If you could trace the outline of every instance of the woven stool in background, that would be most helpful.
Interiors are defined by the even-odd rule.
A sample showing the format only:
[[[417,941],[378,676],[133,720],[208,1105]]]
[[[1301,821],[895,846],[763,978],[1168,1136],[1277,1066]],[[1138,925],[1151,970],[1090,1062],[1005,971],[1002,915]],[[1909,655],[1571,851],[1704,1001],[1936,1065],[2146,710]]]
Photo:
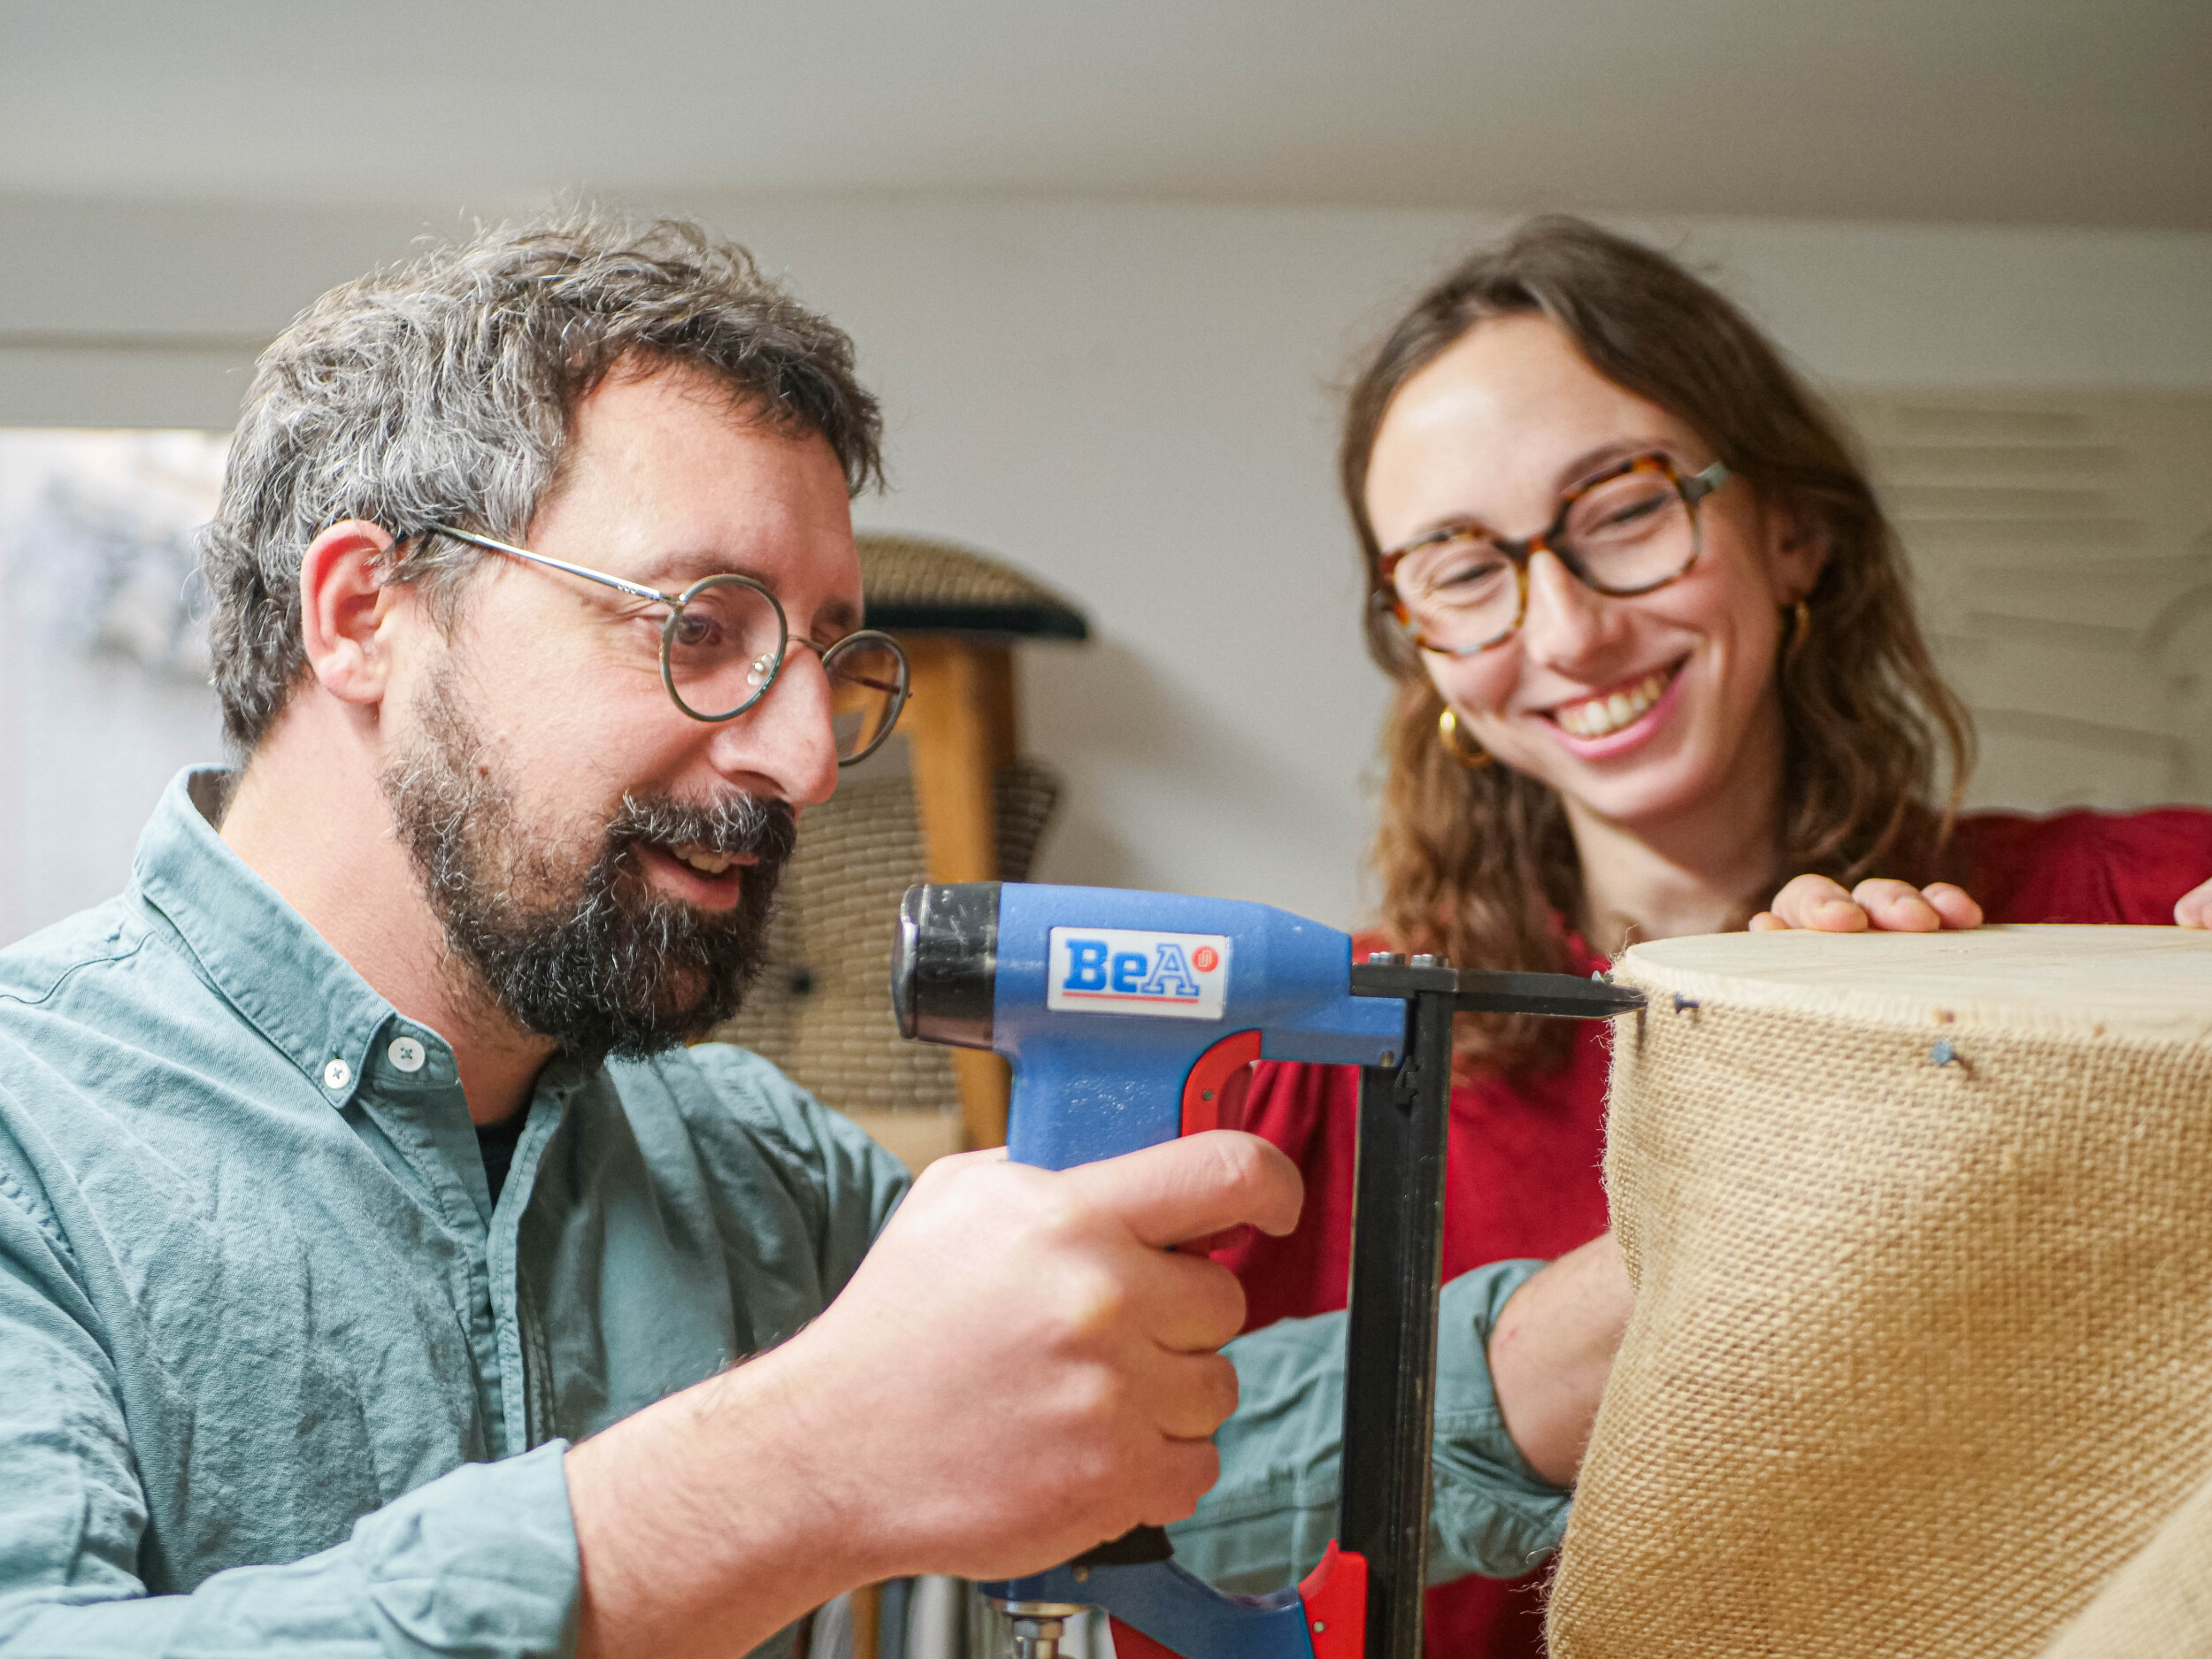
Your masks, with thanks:
[[[895,918],[906,888],[926,877],[926,861],[913,782],[902,771],[847,781],[828,803],[808,811],[771,921],[769,963],[738,1014],[713,1034],[760,1053],[826,1102],[854,1118],[913,1169],[964,1145],[963,1101],[947,1048],[902,1039],[889,1008],[888,976]],[[1021,880],[1058,799],[1058,780],[1041,763],[1023,760],[998,775],[995,792],[1000,879]]]
[[[849,772],[831,803],[807,811],[771,928],[770,964],[741,1012],[713,1034],[762,1053],[828,1104],[853,1117],[913,1168],[947,1152],[1003,1141],[1006,1092],[1005,1066],[996,1055],[906,1042],[899,1037],[888,1004],[888,959],[899,900],[913,882],[1023,879],[1059,795],[1058,780],[1040,763],[1018,759],[1011,645],[1025,638],[1084,641],[1089,627],[1080,610],[1022,572],[967,548],[924,537],[863,534],[857,537],[868,625],[895,633],[913,664],[912,693],[898,733],[883,753]]]

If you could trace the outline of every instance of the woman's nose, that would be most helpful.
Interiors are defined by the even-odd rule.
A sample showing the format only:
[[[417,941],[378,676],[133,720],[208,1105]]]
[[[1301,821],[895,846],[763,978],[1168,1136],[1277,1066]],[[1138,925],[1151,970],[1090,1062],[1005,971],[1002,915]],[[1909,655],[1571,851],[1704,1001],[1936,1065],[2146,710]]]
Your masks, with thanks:
[[[1549,549],[1533,554],[1528,570],[1529,594],[1522,633],[1523,649],[1548,664],[1565,668],[1577,667],[1601,655],[1617,642],[1623,623],[1619,606],[1583,584]]]

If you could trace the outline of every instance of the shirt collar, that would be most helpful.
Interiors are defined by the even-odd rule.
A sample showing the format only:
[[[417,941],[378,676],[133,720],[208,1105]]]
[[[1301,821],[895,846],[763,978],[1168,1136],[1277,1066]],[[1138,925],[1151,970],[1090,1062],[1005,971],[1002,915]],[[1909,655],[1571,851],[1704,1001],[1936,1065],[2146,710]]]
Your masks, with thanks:
[[[222,841],[211,821],[233,775],[221,768],[192,768],[180,773],[166,788],[140,840],[134,861],[134,885],[146,902],[170,921],[213,986],[335,1105],[349,1100],[367,1072],[372,1045],[396,1011],[295,909]]]

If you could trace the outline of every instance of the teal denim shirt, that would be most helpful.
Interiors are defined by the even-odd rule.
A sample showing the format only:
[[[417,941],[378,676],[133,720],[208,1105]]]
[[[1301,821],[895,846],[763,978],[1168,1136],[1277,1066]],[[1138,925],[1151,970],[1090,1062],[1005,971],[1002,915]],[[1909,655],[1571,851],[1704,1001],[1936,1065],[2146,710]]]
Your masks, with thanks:
[[[892,1157],[755,1055],[718,1044],[591,1068],[556,1061],[539,1079],[501,1200],[492,1204],[450,1049],[438,1033],[403,1019],[218,838],[203,810],[220,780],[200,772],[173,784],[142,838],[124,895],[0,953],[0,1655],[544,1655],[572,1648],[579,1573],[561,1455],[569,1442],[791,1335],[835,1296],[905,1188]],[[1177,1538],[1189,1564],[1238,1588],[1279,1581],[1316,1556],[1333,1521],[1341,1319],[1279,1325],[1233,1344],[1246,1402],[1222,1436],[1223,1480]],[[1557,1539],[1568,1500],[1529,1474],[1500,1426],[1481,1354],[1491,1313],[1533,1264],[1499,1263],[1448,1286],[1437,1465],[1436,1576],[1517,1571]]]

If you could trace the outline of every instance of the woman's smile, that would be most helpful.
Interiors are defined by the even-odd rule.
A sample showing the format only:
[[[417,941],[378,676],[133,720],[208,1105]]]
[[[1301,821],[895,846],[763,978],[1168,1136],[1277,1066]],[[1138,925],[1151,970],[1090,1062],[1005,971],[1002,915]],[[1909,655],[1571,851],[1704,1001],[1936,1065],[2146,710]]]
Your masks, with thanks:
[[[1563,701],[1539,711],[1561,745],[1582,759],[1602,759],[1622,754],[1642,744],[1663,726],[1678,705],[1686,656],[1666,666],[1623,680],[1596,691]]]

